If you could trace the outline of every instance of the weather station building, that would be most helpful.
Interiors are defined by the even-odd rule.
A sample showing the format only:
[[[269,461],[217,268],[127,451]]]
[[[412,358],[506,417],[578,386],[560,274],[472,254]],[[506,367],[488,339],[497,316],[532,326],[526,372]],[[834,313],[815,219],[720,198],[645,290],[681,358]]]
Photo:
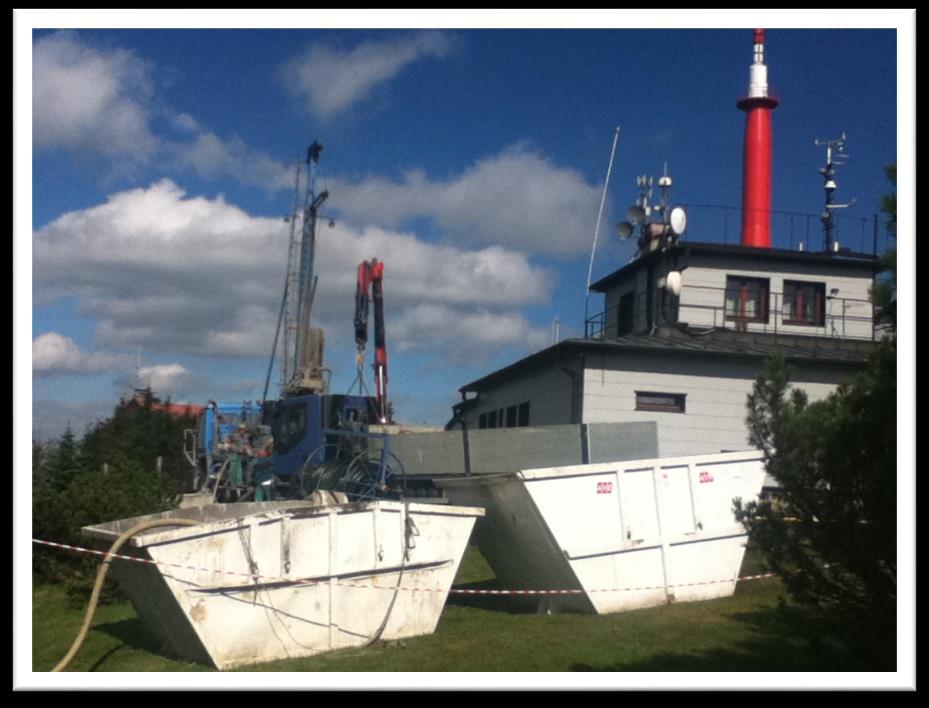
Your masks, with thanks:
[[[830,142],[824,171],[826,194],[823,251],[772,249],[770,232],[771,114],[778,102],[768,95],[763,30],[756,30],[749,94],[737,104],[746,114],[741,243],[735,246],[681,239],[687,221],[682,209],[670,209],[667,199],[671,181],[667,174],[659,179],[661,203],[650,205],[653,179],[639,177],[640,197],[619,230],[622,238],[639,232],[636,258],[590,286],[590,292],[603,295],[603,311],[586,320],[584,337],[565,340],[461,387],[450,428],[481,429],[570,424],[657,422],[658,452],[663,458],[749,449],[746,400],[766,360],[776,351],[784,354],[793,371],[791,385],[804,390],[812,401],[823,399],[862,367],[875,347],[875,312],[869,295],[880,267],[877,256],[850,252],[834,240],[832,193],[835,189],[833,151],[844,149],[844,140]]]

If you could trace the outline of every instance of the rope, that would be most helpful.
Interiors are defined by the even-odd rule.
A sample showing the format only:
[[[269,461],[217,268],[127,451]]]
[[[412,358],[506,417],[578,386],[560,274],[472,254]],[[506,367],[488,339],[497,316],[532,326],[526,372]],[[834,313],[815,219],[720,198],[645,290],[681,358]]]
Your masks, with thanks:
[[[606,593],[663,589],[665,585],[648,586],[606,587],[601,588],[541,590],[525,589],[503,589],[499,590],[452,588],[447,591],[452,594],[483,595],[555,595],[593,593],[605,592]],[[252,574],[232,571],[220,571],[199,566],[170,563],[161,563],[147,559],[130,556],[119,555],[114,552],[111,558],[171,568],[198,571],[241,578],[255,579]],[[753,575],[724,578],[686,583],[675,583],[669,587],[680,588],[714,584],[749,581],[777,577],[777,573],[770,572]],[[107,556],[105,552],[36,539],[32,539],[33,543],[63,550],[100,556]],[[261,574],[259,578],[268,582],[278,582],[293,583],[297,585],[317,585],[320,581],[307,578],[303,579]],[[383,591],[391,588],[348,582],[337,582],[336,584],[345,587]],[[402,590],[414,592],[445,592],[444,588],[413,587],[401,588]],[[411,538],[420,534],[413,524],[407,537],[407,549],[415,548],[415,542],[411,542]],[[336,495],[340,493],[324,490],[315,490],[322,495],[331,495],[334,503],[346,503]]]
[[[67,653],[51,671],[60,672],[69,665],[79,650],[87,636],[100,596],[103,583],[115,554],[123,544],[140,531],[159,526],[190,526],[199,525],[196,521],[185,519],[157,519],[141,522],[132,527],[117,538],[110,548],[98,571],[82,627]]]
[[[385,630],[391,616],[395,603],[400,591],[405,570],[406,561],[409,559],[409,553],[412,548],[415,548],[415,542],[411,543],[412,537],[420,534],[413,520],[409,515],[409,506],[408,502],[404,502],[403,547],[403,552],[401,558],[401,564],[396,585],[389,605],[387,609],[383,620],[378,628],[365,645],[366,647],[370,646],[379,640]]]

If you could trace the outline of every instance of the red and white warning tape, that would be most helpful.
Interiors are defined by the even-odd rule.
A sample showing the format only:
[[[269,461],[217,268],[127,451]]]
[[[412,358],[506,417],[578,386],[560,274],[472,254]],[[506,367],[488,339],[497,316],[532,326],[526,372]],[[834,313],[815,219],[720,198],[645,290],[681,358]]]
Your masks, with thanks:
[[[203,568],[187,565],[159,562],[149,559],[129,556],[37,539],[31,539],[34,544],[80,553],[164,567],[188,570],[218,575],[226,575],[249,579],[253,582],[260,580],[265,583],[283,582],[310,585],[329,584],[328,580],[323,581],[288,577],[279,577]],[[448,592],[453,594],[472,595],[525,596],[577,595],[587,592],[620,592],[665,589],[664,585],[636,587],[593,589],[587,591],[580,589],[552,590],[511,590],[465,589],[451,588]],[[766,573],[748,576],[690,583],[675,584],[668,587],[678,588],[746,581],[775,577],[777,573]],[[395,587],[377,586],[340,581],[335,584],[342,586],[394,591]],[[441,588],[408,588],[400,587],[401,591],[442,592]]]

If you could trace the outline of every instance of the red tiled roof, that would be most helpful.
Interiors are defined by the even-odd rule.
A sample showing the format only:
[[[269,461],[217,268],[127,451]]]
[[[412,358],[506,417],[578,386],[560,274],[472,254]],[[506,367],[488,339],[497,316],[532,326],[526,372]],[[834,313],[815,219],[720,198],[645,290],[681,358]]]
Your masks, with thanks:
[[[188,416],[198,416],[205,406],[201,405],[182,403],[173,403],[169,404],[157,403],[153,403],[151,409],[164,411],[173,416],[179,417]]]

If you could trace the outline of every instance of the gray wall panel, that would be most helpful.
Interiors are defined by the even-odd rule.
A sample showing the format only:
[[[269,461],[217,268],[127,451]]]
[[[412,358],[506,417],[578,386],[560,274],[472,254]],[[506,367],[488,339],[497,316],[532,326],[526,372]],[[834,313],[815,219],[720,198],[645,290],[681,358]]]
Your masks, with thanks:
[[[657,421],[610,423],[588,423],[588,449],[591,463],[659,458],[658,431]]]
[[[532,468],[582,464],[585,460],[583,451],[584,437],[581,425],[555,425],[533,427],[475,430],[469,431],[467,436],[472,474],[492,474]],[[414,433],[393,434],[389,439],[389,450],[400,460],[407,475],[412,476],[465,475],[464,435],[461,430]],[[653,422],[592,423],[587,429],[587,442],[591,463],[655,458],[659,455],[657,424]],[[375,438],[368,445],[375,455],[381,448],[381,441]]]

